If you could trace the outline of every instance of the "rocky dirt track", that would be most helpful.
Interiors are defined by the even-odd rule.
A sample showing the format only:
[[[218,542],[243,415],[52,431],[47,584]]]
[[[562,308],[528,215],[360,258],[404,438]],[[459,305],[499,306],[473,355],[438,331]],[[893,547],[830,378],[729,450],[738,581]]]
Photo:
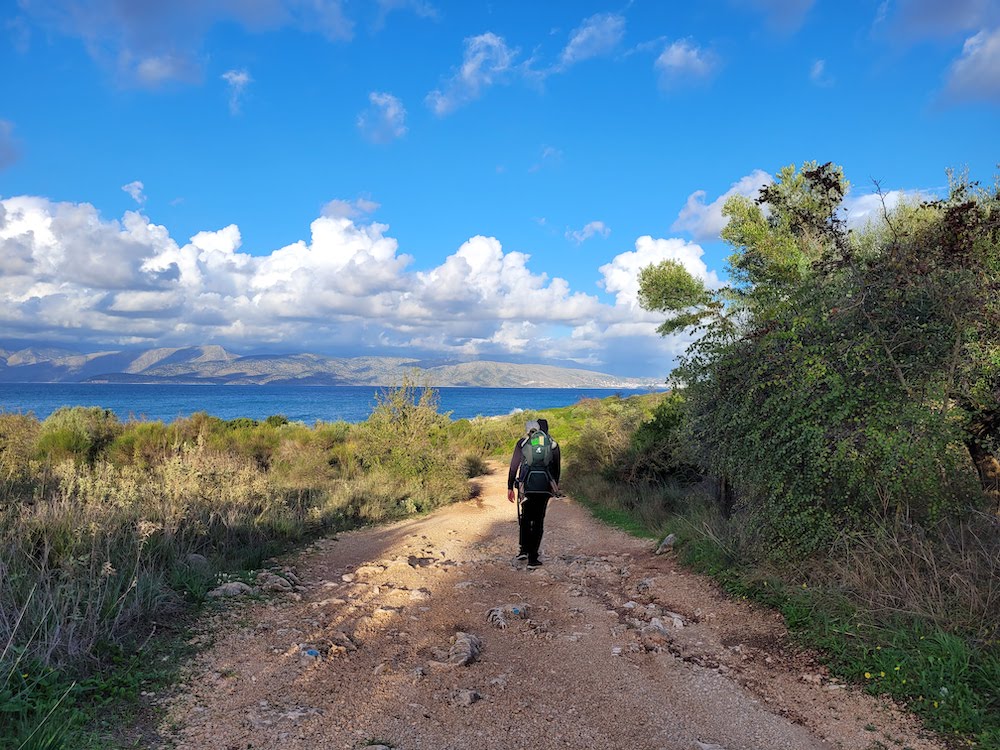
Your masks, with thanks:
[[[550,503],[542,549],[543,568],[530,572],[511,563],[517,540],[515,508],[506,501],[505,467],[495,466],[492,475],[479,479],[480,498],[443,509],[429,516],[322,540],[291,563],[302,584],[298,592],[268,594],[265,600],[238,598],[209,624],[214,643],[192,666],[185,684],[170,701],[160,732],[164,748],[239,750],[387,747],[409,750],[560,748],[615,750],[778,750],[900,748],[935,750],[942,746],[920,734],[915,722],[892,706],[829,679],[813,657],[792,647],[777,615],[721,595],[710,581],[681,569],[669,555],[653,556],[650,544],[601,525],[569,499]]]

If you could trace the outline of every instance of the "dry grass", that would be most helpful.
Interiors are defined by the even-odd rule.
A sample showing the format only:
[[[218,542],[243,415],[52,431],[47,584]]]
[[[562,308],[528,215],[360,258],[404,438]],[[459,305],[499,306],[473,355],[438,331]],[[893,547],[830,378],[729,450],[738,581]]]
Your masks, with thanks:
[[[826,575],[830,582],[848,591],[852,599],[878,616],[913,616],[930,621],[947,631],[969,634],[984,641],[993,641],[1000,635],[1000,519],[976,512],[965,519],[943,522],[929,532],[916,525],[900,523],[890,528],[875,526],[868,531],[844,534],[832,549]]]
[[[67,410],[40,424],[31,417],[0,414],[0,638],[18,658],[42,665],[80,665],[101,647],[147,636],[152,619],[204,596],[217,570],[253,568],[282,547],[319,532],[394,519],[468,497],[469,457],[437,449],[448,424],[427,395],[404,389],[389,392],[371,420],[360,425],[297,425],[236,420],[228,423],[201,414],[166,426],[156,422],[121,425],[101,410]],[[197,570],[186,562],[192,552],[209,558],[209,570]]]

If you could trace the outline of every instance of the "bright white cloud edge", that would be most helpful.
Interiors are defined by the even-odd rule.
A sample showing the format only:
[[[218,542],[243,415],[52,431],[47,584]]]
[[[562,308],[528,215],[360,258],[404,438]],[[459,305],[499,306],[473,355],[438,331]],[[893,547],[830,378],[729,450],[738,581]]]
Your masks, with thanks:
[[[530,361],[567,361],[606,369],[611,362],[621,374],[661,374],[687,341],[682,337],[661,338],[654,332],[661,318],[638,307],[636,275],[642,266],[672,257],[714,286],[719,280],[705,266],[700,245],[680,239],[638,238],[634,250],[619,254],[598,270],[609,298],[573,290],[566,280],[531,270],[527,253],[505,252],[498,238],[473,236],[437,266],[416,271],[386,226],[366,217],[379,206],[370,200],[331,201],[311,224],[311,236],[257,257],[240,251],[242,236],[236,225],[198,233],[182,244],[141,212],[129,211],[119,220],[107,220],[90,204],[61,203],[38,197],[20,196],[0,200],[0,336],[12,338],[71,341],[96,346],[175,346],[218,342],[238,350],[265,349],[368,352],[411,350],[467,357],[515,356]]]

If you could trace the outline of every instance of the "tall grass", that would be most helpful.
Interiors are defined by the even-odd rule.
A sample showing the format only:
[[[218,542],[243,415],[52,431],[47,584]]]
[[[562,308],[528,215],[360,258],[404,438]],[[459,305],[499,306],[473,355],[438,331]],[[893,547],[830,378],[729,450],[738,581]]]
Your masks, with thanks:
[[[265,558],[298,541],[322,532],[398,518],[469,497],[470,451],[447,450],[449,420],[438,413],[434,391],[407,384],[385,391],[371,418],[363,424],[292,424],[277,416],[260,423],[244,419],[226,422],[201,413],[166,425],[158,422],[119,423],[112,413],[97,409],[62,409],[41,423],[26,415],[0,414],[0,644],[7,644],[0,659],[0,718],[15,716],[30,735],[32,721],[44,723],[50,709],[64,712],[78,690],[56,703],[45,685],[68,686],[74,676],[84,680],[105,666],[105,654],[130,653],[152,633],[152,622],[201,602],[217,571],[258,567]],[[48,737],[52,747],[59,746],[58,736],[39,730],[30,743]],[[8,733],[0,731],[0,748],[18,747]],[[44,684],[29,678],[45,674]]]

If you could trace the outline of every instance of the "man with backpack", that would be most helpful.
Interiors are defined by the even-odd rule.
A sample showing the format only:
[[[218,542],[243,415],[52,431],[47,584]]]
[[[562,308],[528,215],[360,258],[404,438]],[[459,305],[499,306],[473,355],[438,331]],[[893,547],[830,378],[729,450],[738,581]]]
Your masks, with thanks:
[[[508,473],[508,501],[518,503],[519,533],[519,551],[516,560],[527,560],[527,569],[532,570],[542,565],[538,555],[543,532],[544,520],[549,498],[559,492],[558,483],[561,471],[561,453],[558,444],[549,436],[547,419],[527,421],[525,436],[518,440],[513,452]],[[517,489],[517,495],[515,500],[515,484]]]

